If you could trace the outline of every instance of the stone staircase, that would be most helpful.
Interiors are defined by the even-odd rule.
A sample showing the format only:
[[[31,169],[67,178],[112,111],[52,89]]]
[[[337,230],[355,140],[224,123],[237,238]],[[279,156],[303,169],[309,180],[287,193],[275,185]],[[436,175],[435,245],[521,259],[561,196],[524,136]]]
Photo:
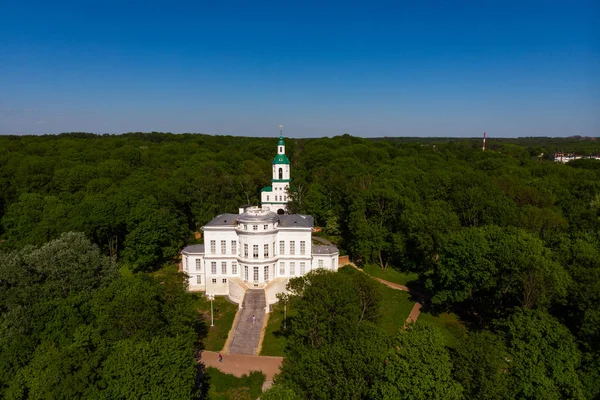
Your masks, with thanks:
[[[264,290],[260,289],[248,289],[245,293],[242,308],[239,312],[236,325],[234,329],[233,336],[228,349],[228,354],[256,354],[260,339],[263,324],[265,316],[266,299]]]

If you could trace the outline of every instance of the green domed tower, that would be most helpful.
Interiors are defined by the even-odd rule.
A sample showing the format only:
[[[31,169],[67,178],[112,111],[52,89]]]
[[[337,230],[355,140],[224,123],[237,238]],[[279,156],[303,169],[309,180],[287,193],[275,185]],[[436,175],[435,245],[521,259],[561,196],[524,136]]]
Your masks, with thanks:
[[[285,143],[282,133],[283,125],[280,125],[280,135],[277,147],[277,154],[274,158],[272,164],[273,165],[271,186],[263,188],[261,192],[261,207],[266,208],[279,213],[283,213],[287,211],[287,203],[289,200],[289,195],[288,191],[290,182],[290,162],[285,153]]]

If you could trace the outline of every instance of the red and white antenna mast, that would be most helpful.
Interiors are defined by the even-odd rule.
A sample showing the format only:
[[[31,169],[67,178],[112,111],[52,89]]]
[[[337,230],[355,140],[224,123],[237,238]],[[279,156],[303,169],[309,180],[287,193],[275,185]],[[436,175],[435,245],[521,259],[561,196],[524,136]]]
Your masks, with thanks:
[[[485,151],[486,141],[486,132],[484,132],[483,136],[483,140],[482,151]]]

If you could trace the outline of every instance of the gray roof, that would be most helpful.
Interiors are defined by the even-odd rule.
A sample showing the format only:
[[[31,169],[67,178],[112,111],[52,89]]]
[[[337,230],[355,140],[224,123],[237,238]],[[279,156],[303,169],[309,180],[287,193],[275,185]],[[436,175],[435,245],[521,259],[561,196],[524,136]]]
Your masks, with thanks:
[[[203,244],[194,244],[196,245],[192,245],[185,247],[182,251],[182,253],[190,254],[205,253],[205,245]]]
[[[239,214],[221,214],[216,217],[211,221],[205,225],[206,227],[227,226],[234,226],[237,218]]]
[[[310,228],[314,227],[314,219],[311,215],[293,214],[288,215],[279,215],[280,223],[279,227],[293,227]]]
[[[337,247],[332,245],[312,245],[312,254],[326,254],[324,255],[338,253],[339,251]]]

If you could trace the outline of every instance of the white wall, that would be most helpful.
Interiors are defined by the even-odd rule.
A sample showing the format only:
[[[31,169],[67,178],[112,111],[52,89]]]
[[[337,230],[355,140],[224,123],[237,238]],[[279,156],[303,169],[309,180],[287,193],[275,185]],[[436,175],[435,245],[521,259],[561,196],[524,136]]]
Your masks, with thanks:
[[[286,278],[278,278],[268,284],[265,288],[265,293],[267,305],[275,304],[278,300],[276,296],[279,293],[286,292],[286,286],[289,280]]]
[[[337,271],[338,267],[338,260],[339,254],[335,253],[337,254],[331,255],[314,255],[313,258],[313,264],[312,262],[313,269],[319,268],[319,260],[321,260],[323,265],[322,268],[330,270]]]
[[[247,289],[244,283],[240,279],[236,278],[231,278],[229,281],[229,291],[228,296],[230,300],[237,304],[241,305],[246,291]]]

